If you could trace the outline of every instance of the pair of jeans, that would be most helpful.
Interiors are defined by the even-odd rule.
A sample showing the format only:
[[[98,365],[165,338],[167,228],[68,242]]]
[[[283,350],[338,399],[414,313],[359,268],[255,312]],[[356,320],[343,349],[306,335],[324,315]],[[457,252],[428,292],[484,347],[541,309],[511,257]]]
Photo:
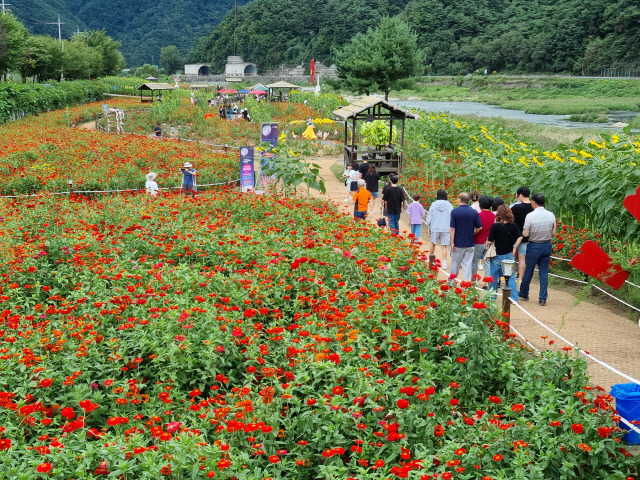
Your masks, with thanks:
[[[388,214],[389,221],[390,227],[391,232],[399,235],[399,227],[400,213],[396,214]]]
[[[529,297],[529,289],[531,280],[532,280],[535,267],[537,266],[539,271],[539,280],[540,284],[539,299],[546,300],[548,296],[547,290],[548,286],[548,278],[549,264],[552,248],[551,241],[540,243],[528,242],[525,260],[525,270],[520,289],[519,295],[525,297]]]
[[[502,277],[503,273],[501,264],[502,260],[514,260],[513,253],[508,253],[506,254],[498,255],[492,258],[490,262],[490,274],[493,278],[493,282],[490,283],[490,288],[497,291],[499,284],[500,277]],[[513,301],[518,301],[519,297],[515,276],[515,270],[514,274],[510,276],[508,286],[511,290],[510,297]]]
[[[354,213],[354,218],[357,219],[362,219],[362,220],[366,219],[366,217],[367,211],[361,211],[355,210]]]
[[[416,238],[412,239],[412,243],[416,243],[420,240],[421,228],[422,224],[410,224],[411,232],[415,237]]]

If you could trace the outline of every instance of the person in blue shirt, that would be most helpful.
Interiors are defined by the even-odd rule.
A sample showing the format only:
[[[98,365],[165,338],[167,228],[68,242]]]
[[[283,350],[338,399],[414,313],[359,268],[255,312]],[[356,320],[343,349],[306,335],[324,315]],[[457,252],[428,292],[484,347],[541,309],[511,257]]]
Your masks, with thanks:
[[[190,162],[185,162],[183,166],[180,171],[182,176],[181,192],[185,193],[187,195],[191,193],[195,198],[195,196],[197,190],[196,175],[196,170]]]
[[[450,273],[457,275],[461,265],[463,272],[462,277],[463,281],[471,282],[472,278],[472,266],[475,248],[474,235],[482,229],[482,224],[479,214],[469,204],[470,200],[470,196],[468,192],[463,192],[458,195],[458,207],[451,212],[450,228],[451,248],[451,268]],[[450,283],[453,286],[455,282],[453,278]]]

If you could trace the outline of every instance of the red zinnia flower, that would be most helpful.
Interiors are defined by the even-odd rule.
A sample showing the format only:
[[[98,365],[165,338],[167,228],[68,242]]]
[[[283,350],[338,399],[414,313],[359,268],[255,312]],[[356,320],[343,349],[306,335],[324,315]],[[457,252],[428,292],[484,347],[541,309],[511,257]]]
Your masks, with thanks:
[[[43,463],[39,465],[38,464],[37,471],[40,473],[45,473],[49,472],[52,468],[52,467],[51,463]]]
[[[570,428],[572,429],[574,433],[579,434],[583,433],[584,429],[584,428],[581,424],[577,423],[573,423]]]

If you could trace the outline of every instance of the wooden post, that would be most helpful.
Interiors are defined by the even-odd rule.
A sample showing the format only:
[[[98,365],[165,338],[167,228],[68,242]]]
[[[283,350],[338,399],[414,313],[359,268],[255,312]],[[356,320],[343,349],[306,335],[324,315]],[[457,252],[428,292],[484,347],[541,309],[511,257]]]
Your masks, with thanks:
[[[511,288],[510,288],[506,286],[502,288],[502,296],[503,294],[502,303],[502,307],[503,313],[510,314],[510,309],[511,303],[510,298]]]

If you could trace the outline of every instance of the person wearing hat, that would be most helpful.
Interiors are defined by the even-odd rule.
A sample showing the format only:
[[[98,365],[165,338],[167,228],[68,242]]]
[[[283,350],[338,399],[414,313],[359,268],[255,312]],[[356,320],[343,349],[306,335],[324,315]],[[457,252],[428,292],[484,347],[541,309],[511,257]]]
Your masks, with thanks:
[[[197,189],[196,178],[196,171],[193,166],[190,162],[185,162],[180,170],[182,175],[182,180],[181,191],[187,194],[191,191],[195,197],[195,194]]]
[[[145,183],[146,192],[150,194],[151,195],[157,195],[159,192],[159,188],[157,182],[155,182],[155,177],[156,179],[157,175],[155,172],[150,172],[146,174],[146,185]]]

